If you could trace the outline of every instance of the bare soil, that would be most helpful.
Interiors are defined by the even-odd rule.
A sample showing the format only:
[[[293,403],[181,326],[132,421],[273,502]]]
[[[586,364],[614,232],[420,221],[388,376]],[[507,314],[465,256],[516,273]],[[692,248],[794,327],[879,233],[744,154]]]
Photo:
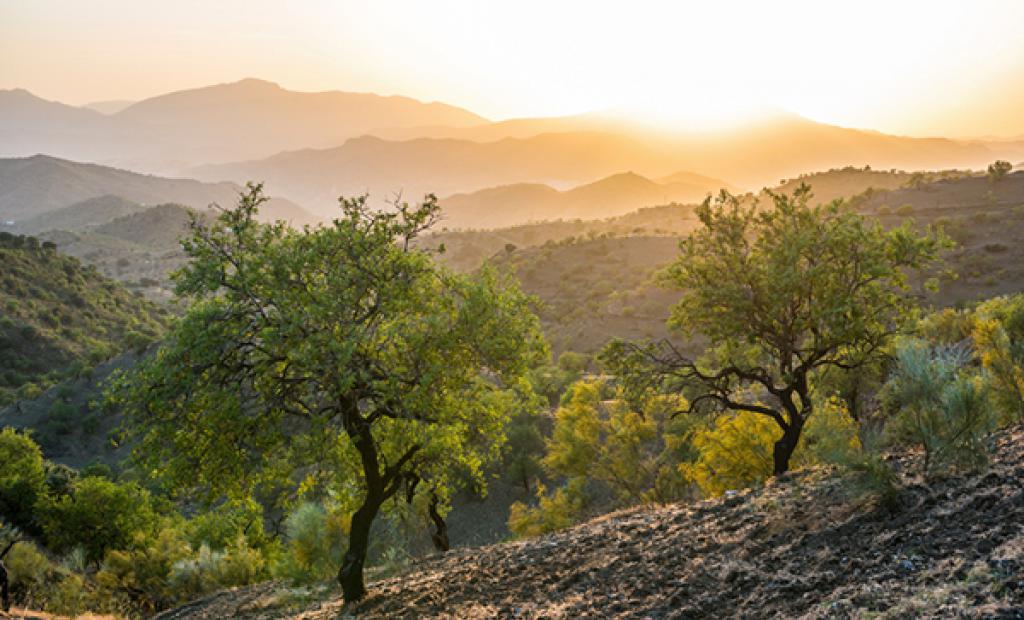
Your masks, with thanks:
[[[611,514],[553,535],[517,542],[457,550],[417,561],[403,575],[371,583],[369,596],[357,605],[345,606],[332,586],[299,591],[275,582],[221,593],[160,615],[165,620],[191,618],[703,618],[748,617],[809,618],[1024,618],[1024,426],[998,435],[992,464],[985,472],[926,483],[914,475],[918,456],[893,457],[893,464],[903,472],[903,487],[897,506],[891,509],[852,495],[839,471],[819,469],[798,472],[768,486],[694,504],[632,509]]]

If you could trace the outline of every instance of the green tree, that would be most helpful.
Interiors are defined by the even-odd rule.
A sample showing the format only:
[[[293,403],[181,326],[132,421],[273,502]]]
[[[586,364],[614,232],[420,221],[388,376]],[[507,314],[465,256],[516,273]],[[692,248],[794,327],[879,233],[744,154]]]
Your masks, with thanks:
[[[35,512],[37,502],[47,494],[46,472],[40,448],[27,433],[22,433],[8,427],[0,431],[0,513],[7,522],[26,531],[35,533],[39,530]]]
[[[108,550],[129,548],[133,543],[137,533],[148,534],[156,528],[158,517],[153,509],[150,493],[134,484],[119,484],[100,477],[86,477],[75,482],[71,494],[55,500],[44,512],[44,534],[49,548],[59,552],[66,552],[80,546],[84,549],[87,561],[98,564]]]
[[[634,377],[626,381],[665,381],[670,388],[690,391],[690,411],[712,409],[751,413],[767,417],[782,431],[772,450],[772,473],[777,476],[787,471],[804,427],[814,410],[811,391],[813,377],[827,369],[855,369],[873,361],[899,327],[899,321],[911,305],[907,269],[921,269],[930,263],[946,242],[938,233],[919,235],[906,225],[887,231],[850,210],[841,200],[812,208],[810,188],[803,184],[790,195],[770,193],[771,205],[747,204],[724,191],[713,203],[710,198],[696,210],[702,226],[681,243],[681,255],[663,274],[663,282],[684,292],[681,300],[673,309],[669,326],[686,335],[700,334],[712,344],[704,355],[694,361],[668,342],[641,345],[614,343],[605,354],[621,372]]]
[[[203,488],[209,496],[242,496],[277,486],[303,494],[331,494],[354,509],[346,552],[338,574],[347,601],[364,596],[363,570],[373,521],[387,501],[416,481],[417,492],[447,496],[460,478],[451,471],[467,472],[483,488],[482,464],[498,455],[513,397],[511,388],[525,384],[525,371],[547,354],[531,301],[512,282],[488,270],[473,278],[450,274],[412,242],[438,218],[439,207],[432,196],[419,206],[400,204],[390,211],[373,211],[362,198],[341,201],[341,215],[330,224],[301,230],[259,223],[253,218],[264,199],[260,186],[251,185],[235,209],[225,210],[212,225],[193,218],[190,237],[182,244],[191,261],[176,275],[177,293],[194,302],[156,354],[120,383],[114,394],[128,405],[129,415],[142,431],[137,456],[175,488]]]

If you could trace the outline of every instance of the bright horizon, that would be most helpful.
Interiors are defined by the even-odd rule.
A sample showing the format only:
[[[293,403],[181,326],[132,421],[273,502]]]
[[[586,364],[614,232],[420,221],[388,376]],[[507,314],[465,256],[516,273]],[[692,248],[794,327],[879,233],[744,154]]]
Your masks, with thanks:
[[[633,3],[615,8],[575,1],[555,3],[391,2],[221,2],[214,6],[193,0],[168,5],[109,0],[88,3],[63,0],[0,1],[0,89],[24,88],[41,97],[76,105],[119,99],[137,100],[169,92],[256,77],[299,91],[341,90],[395,94],[460,106],[492,119],[566,115],[619,108],[666,127],[688,129],[712,128],[741,121],[768,110],[783,109],[821,122],[906,135],[968,137],[1024,135],[1024,38],[1018,35],[1024,20],[1024,2],[994,0],[979,2],[864,2],[842,7],[823,2]]]

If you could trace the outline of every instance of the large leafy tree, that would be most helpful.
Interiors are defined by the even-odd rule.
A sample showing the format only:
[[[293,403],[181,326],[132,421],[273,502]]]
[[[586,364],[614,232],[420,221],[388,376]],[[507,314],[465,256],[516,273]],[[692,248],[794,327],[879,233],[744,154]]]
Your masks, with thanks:
[[[264,199],[259,186],[250,186],[236,208],[222,212],[214,223],[194,219],[184,248],[191,260],[177,276],[177,292],[193,303],[154,357],[120,382],[118,391],[142,433],[136,453],[152,470],[177,488],[202,488],[209,496],[266,493],[268,489],[330,493],[353,506],[349,542],[338,576],[347,601],[361,598],[365,592],[363,573],[372,522],[387,502],[404,489],[446,498],[456,480],[474,479],[482,486],[481,466],[499,450],[517,389],[525,389],[525,372],[547,352],[531,302],[517,287],[490,271],[473,278],[448,273],[413,242],[439,216],[434,197],[417,206],[401,204],[386,212],[369,209],[364,198],[341,201],[341,216],[328,225],[299,230],[259,223],[253,218]]]
[[[753,413],[770,419],[781,432],[772,449],[773,474],[786,473],[806,422],[813,413],[811,381],[827,369],[848,372],[876,360],[912,305],[908,272],[929,265],[946,241],[939,234],[917,234],[907,225],[887,231],[850,210],[842,201],[812,207],[810,187],[802,185],[790,195],[770,193],[771,204],[764,206],[722,192],[713,203],[710,198],[696,210],[702,226],[681,243],[681,256],[662,274],[665,283],[682,291],[682,299],[673,309],[669,325],[688,337],[699,335],[710,344],[704,356],[693,360],[668,342],[643,345],[614,344],[607,353],[633,381],[666,381],[690,393],[688,412],[697,409]]]

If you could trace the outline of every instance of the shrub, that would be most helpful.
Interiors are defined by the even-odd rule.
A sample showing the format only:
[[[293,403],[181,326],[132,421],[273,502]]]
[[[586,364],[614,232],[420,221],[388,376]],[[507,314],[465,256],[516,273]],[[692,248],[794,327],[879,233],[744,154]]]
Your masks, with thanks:
[[[707,496],[721,495],[727,490],[744,488],[761,483],[773,474],[772,450],[781,433],[776,424],[765,416],[748,412],[719,415],[711,428],[700,430],[694,436],[692,442],[697,454],[696,459],[680,466],[681,472]],[[808,419],[793,459],[794,466],[806,466],[820,464],[847,464],[856,460],[861,452],[857,423],[851,418],[845,405],[838,397],[833,396],[816,404]]]
[[[275,574],[298,583],[306,583],[328,579],[334,575],[342,557],[349,525],[348,519],[336,508],[329,509],[317,502],[303,502],[296,507],[285,521],[285,554],[274,570]]]
[[[265,561],[260,553],[250,547],[243,536],[239,536],[233,543],[221,551],[215,551],[206,545],[202,545],[193,557],[175,562],[168,583],[178,599],[187,600],[214,590],[251,584],[265,575]]]
[[[512,503],[508,522],[509,529],[518,537],[529,537],[551,532],[569,527],[578,521],[584,513],[587,498],[586,489],[586,478],[575,477],[549,495],[544,485],[538,484],[537,493],[538,503],[537,507],[530,507],[520,502]]]
[[[101,477],[85,477],[75,482],[70,495],[58,499],[51,504],[44,513],[44,533],[49,546],[57,552],[66,552],[79,545],[84,548],[88,562],[99,563],[109,549],[129,549],[137,539],[136,534],[153,532],[158,518],[152,508],[150,494],[133,483],[118,484]]]
[[[96,576],[97,581],[110,598],[129,596],[139,605],[149,611],[165,607],[182,598],[172,589],[171,576],[175,565],[179,562],[188,560],[192,555],[191,549],[179,530],[173,527],[164,527],[152,539],[137,535],[133,549],[126,550],[111,550],[106,555],[101,569]]]
[[[884,397],[889,406],[898,410],[889,427],[894,438],[921,447],[924,452],[923,470],[926,475],[931,475],[947,467],[972,469],[980,467],[987,461],[986,438],[993,429],[995,419],[990,404],[987,386],[982,377],[974,375],[965,366],[969,359],[969,352],[962,347],[932,347],[923,342],[911,340],[900,344],[895,355],[895,368],[884,390]]]
[[[41,450],[28,434],[19,432],[9,427],[0,431],[0,513],[10,524],[30,532],[38,532],[38,525],[34,514],[36,503],[47,494],[46,477]]]
[[[51,563],[43,553],[31,542],[20,542],[13,547],[5,561],[9,572],[12,597],[23,605],[28,605],[39,600],[47,591],[47,584],[54,569]]]
[[[699,455],[695,462],[681,464],[680,469],[684,476],[698,486],[706,496],[722,495],[726,490],[744,488],[763,481],[773,474],[772,448],[780,433],[774,422],[765,416],[748,412],[741,412],[736,414],[723,414],[716,419],[712,427],[697,432],[693,439],[693,445]]]

